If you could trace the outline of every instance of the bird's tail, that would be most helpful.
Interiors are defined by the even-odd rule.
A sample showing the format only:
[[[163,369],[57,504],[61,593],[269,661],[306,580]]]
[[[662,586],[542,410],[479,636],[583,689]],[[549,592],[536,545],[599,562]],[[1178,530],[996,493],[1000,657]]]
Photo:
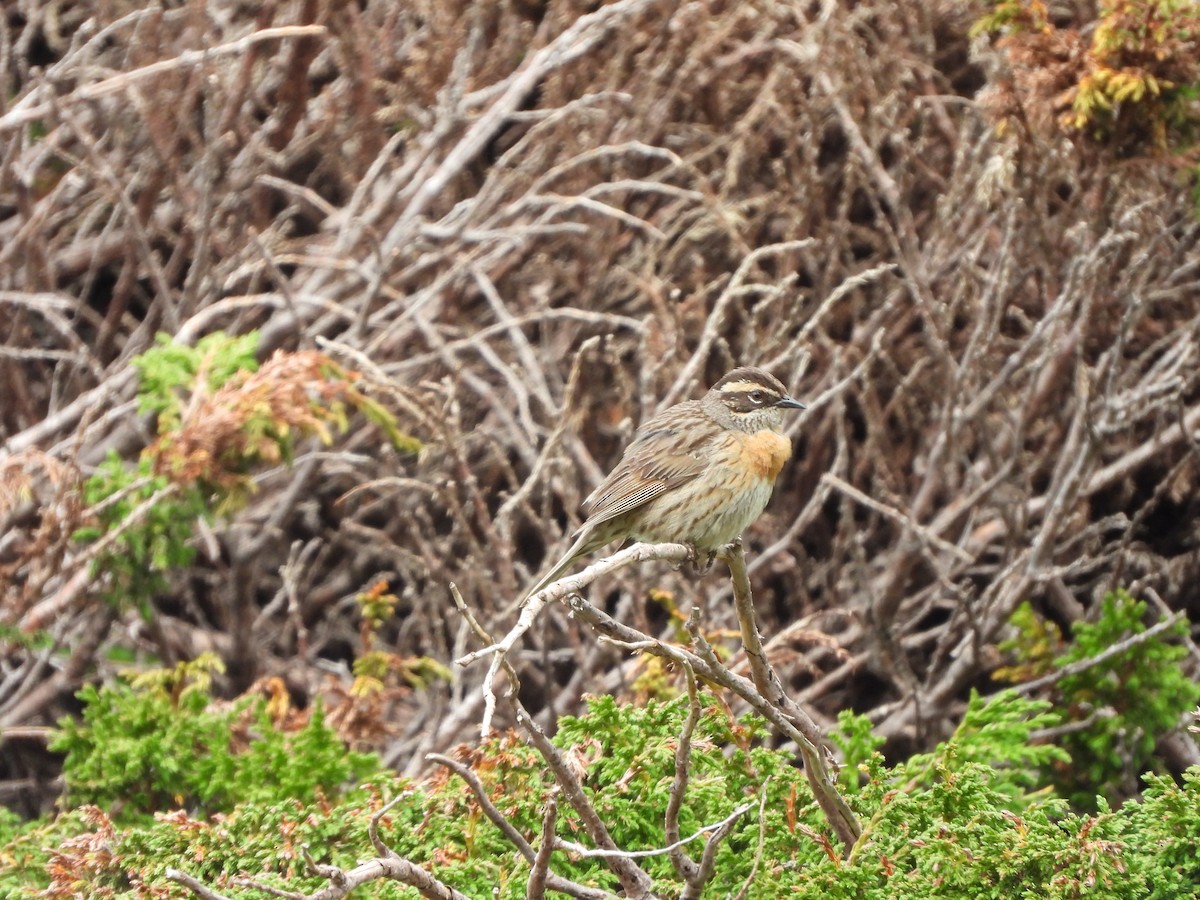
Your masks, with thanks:
[[[522,604],[535,594],[543,590],[553,582],[564,576],[574,565],[579,559],[603,545],[606,541],[598,540],[595,532],[590,529],[586,529],[579,534],[577,538],[562,558],[527,591],[522,601]]]
[[[569,555],[562,560],[551,570],[539,579],[526,593],[524,599],[526,600],[542,590],[565,574],[575,562],[579,556]]]

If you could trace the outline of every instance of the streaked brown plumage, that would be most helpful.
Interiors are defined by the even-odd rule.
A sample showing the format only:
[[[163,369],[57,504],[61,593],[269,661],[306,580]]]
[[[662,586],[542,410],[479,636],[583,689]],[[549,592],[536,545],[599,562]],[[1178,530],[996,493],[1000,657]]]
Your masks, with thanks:
[[[691,544],[699,554],[710,554],[734,540],[766,507],[777,475],[791,453],[791,442],[779,431],[785,408],[806,408],[790,396],[776,378],[760,368],[741,367],[723,376],[702,399],[682,402],[651,418],[641,426],[616,467],[582,505],[588,516],[567,553],[531,588],[530,596],[564,575],[580,558],[618,539]]]

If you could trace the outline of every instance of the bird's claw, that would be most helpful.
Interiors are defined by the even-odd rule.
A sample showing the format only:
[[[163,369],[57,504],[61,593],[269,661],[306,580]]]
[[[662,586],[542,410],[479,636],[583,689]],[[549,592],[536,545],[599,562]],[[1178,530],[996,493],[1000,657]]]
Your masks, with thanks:
[[[710,571],[714,563],[716,556],[716,551],[709,551],[702,553],[694,544],[686,544],[688,551],[687,561],[697,575],[703,575]],[[703,555],[703,562],[700,560]]]

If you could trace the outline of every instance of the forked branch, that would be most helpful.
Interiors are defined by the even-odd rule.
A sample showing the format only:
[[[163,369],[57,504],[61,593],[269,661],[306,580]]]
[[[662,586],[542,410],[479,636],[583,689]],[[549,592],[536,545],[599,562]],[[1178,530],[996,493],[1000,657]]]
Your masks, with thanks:
[[[553,600],[564,600],[574,617],[590,626],[601,637],[669,660],[737,694],[799,747],[805,762],[805,773],[817,801],[847,852],[862,831],[859,823],[838,791],[835,778],[826,760],[828,751],[824,735],[808,713],[790,699],[768,663],[754,618],[752,599],[743,550],[739,542],[725,549],[721,555],[730,567],[736,606],[753,678],[753,682],[725,668],[700,634],[698,612],[694,608],[689,625],[695,651],[662,641],[618,621],[587,601],[579,592],[600,575],[632,563],[652,559],[683,561],[690,555],[689,547],[673,544],[652,545],[638,544],[593,564],[572,577],[556,582],[523,603],[520,618],[503,639],[459,659],[462,666],[490,655],[489,670],[483,684],[486,708],[484,734],[489,730],[496,703],[494,680],[506,657],[532,625],[540,611]],[[680,859],[676,862],[687,867],[687,861]]]

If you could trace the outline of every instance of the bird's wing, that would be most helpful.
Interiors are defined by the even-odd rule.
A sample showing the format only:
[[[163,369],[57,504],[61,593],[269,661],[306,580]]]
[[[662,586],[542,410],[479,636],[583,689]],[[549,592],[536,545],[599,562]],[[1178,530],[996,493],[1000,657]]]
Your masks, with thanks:
[[[614,519],[699,476],[709,466],[698,442],[680,442],[678,429],[658,427],[651,426],[640,433],[627,449],[620,463],[584,502],[583,509],[589,515],[583,528],[591,528]],[[664,451],[669,446],[672,452]]]

